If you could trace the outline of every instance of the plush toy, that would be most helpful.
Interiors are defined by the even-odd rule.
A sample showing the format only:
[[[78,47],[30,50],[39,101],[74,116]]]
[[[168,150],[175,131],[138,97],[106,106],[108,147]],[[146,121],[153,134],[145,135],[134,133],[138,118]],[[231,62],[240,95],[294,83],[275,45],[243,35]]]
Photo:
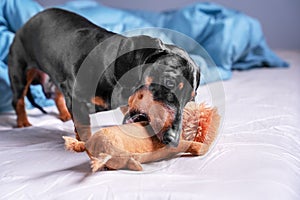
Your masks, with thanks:
[[[184,109],[181,138],[178,147],[173,147],[162,144],[153,133],[153,131],[147,123],[135,123],[103,128],[97,132],[85,143],[70,137],[63,137],[65,141],[65,148],[68,150],[78,152],[82,152],[86,151],[90,158],[92,171],[94,172],[105,167],[111,169],[122,169],[126,168],[132,170],[142,170],[141,163],[146,163],[165,159],[180,153],[188,153],[195,156],[204,155],[208,150],[217,135],[220,119],[219,115],[216,108],[211,108],[202,103],[201,105],[194,102],[189,102]]]

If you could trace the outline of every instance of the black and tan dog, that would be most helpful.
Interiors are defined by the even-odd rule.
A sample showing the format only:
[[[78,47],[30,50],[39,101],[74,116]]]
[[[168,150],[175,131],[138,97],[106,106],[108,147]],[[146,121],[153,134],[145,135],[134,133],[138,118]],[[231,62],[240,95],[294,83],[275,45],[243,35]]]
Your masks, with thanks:
[[[125,105],[129,106],[124,122],[148,121],[160,140],[166,144],[177,145],[181,128],[181,118],[182,110],[186,103],[195,97],[200,78],[199,69],[185,51],[175,46],[163,44],[160,40],[146,36],[127,37],[110,32],[93,24],[86,19],[74,13],[54,8],[43,11],[32,18],[17,32],[10,50],[8,64],[13,96],[13,106],[16,110],[18,127],[30,126],[26,114],[24,104],[24,98],[27,94],[29,86],[37,70],[41,70],[49,76],[57,88],[57,105],[64,120],[68,118],[66,109],[62,102],[62,94],[65,99],[67,108],[73,120],[78,139],[85,141],[91,136],[89,113],[112,109]]]

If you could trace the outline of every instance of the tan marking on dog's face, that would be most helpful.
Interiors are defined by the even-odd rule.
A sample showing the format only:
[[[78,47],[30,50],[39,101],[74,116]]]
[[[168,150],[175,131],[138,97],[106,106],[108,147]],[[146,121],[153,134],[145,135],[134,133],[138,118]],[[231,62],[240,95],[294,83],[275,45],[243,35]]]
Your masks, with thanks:
[[[96,105],[99,106],[104,107],[102,108],[107,108],[108,107],[104,99],[100,97],[96,96],[92,98],[91,97],[91,102]]]
[[[145,80],[145,84],[148,88],[153,81],[153,78],[149,76],[147,76]]]
[[[171,127],[174,120],[175,112],[162,103],[157,101],[155,101],[154,102],[152,93],[147,89],[142,89],[131,95],[128,101],[129,111],[130,112],[137,111],[137,112],[146,114],[149,118],[149,122],[155,133],[161,140],[163,136],[163,133]]]
[[[184,83],[182,81],[181,84],[180,82],[178,86],[179,90],[182,90],[184,86]]]

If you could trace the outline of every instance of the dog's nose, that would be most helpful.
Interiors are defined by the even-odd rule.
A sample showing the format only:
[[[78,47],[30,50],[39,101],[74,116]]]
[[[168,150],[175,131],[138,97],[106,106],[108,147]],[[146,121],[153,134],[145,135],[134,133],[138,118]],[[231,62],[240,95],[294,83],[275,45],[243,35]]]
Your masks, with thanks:
[[[162,142],[165,144],[175,147],[177,147],[179,143],[179,136],[180,136],[178,132],[177,134],[174,130],[170,129],[166,132],[164,133],[166,134],[164,134]]]

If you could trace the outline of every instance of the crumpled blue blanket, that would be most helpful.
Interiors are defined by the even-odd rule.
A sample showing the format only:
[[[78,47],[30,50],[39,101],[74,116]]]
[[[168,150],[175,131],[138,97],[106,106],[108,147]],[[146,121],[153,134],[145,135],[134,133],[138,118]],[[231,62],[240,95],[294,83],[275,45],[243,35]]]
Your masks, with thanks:
[[[84,16],[96,24],[114,32],[121,33],[135,29],[154,27],[170,29],[183,33],[197,42],[205,49],[214,62],[218,70],[218,74],[211,72],[216,67],[203,66],[203,55],[185,45],[177,38],[176,34],[165,34],[163,40],[172,43],[174,43],[186,49],[191,56],[200,66],[204,83],[220,80],[225,80],[231,78],[231,70],[236,69],[242,70],[260,67],[287,67],[288,64],[275,55],[267,45],[259,23],[258,21],[240,12],[233,10],[211,3],[197,3],[178,10],[167,11],[158,13],[146,11],[124,10],[111,8],[92,1],[74,1],[58,7],[73,11]],[[31,0],[2,0],[0,3],[0,112],[6,111],[12,109],[11,104],[11,95],[7,70],[7,58],[9,47],[13,39],[15,32],[33,15],[44,9],[37,3]],[[42,106],[52,105],[53,101],[45,98],[39,86],[32,86],[32,91],[35,98],[36,102]],[[29,102],[26,103],[30,106]]]

